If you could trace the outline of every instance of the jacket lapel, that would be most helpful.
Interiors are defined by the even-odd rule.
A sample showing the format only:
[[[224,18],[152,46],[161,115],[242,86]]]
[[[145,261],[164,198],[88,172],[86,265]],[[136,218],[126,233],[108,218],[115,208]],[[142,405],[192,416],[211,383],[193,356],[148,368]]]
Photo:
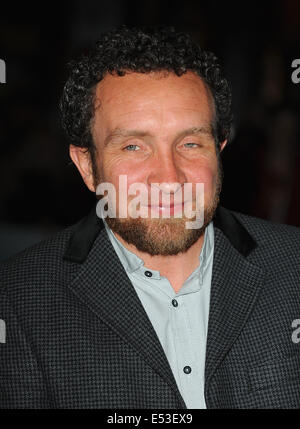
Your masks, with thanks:
[[[219,208],[214,221],[215,241],[215,246],[212,279],[206,354],[205,379],[205,392],[207,398],[209,384],[216,370],[223,360],[242,330],[252,309],[264,279],[264,270],[248,261],[247,257],[257,245],[247,231],[231,213],[225,209]]]
[[[177,396],[182,408],[187,408],[181,396],[167,359],[156,333],[142,305],[139,298],[110,242],[101,220],[95,220],[93,215],[81,225],[71,240],[70,245],[65,254],[65,259],[83,263],[79,273],[69,286],[81,301],[123,339],[131,345],[143,358],[168,384]],[[81,248],[80,243],[85,235],[81,232],[86,228],[85,233],[86,241]]]

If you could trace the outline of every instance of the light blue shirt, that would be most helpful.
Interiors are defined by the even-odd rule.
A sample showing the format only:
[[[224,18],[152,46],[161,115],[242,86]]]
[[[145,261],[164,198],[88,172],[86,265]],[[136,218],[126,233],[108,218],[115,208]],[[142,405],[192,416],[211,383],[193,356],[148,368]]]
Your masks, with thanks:
[[[160,275],[159,271],[151,270],[144,266],[143,260],[127,249],[123,245],[116,237],[104,220],[104,224],[110,240],[128,276],[132,283],[161,343],[173,373],[179,389],[188,409],[206,409],[204,394],[204,376],[207,332],[213,259],[214,247],[214,231],[212,221],[206,228],[203,246],[199,258],[199,265],[183,284],[180,290],[176,293],[167,278]],[[149,278],[149,272],[153,275]]]

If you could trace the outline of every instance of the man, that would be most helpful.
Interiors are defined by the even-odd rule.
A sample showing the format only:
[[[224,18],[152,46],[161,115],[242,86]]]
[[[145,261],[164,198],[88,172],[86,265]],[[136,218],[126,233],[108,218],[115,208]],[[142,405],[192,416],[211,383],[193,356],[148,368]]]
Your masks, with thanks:
[[[201,50],[188,36],[170,29],[144,30],[122,28],[103,35],[92,52],[75,63],[65,87],[61,104],[63,124],[71,140],[70,155],[88,188],[99,196],[98,204],[86,218],[50,239],[27,250],[3,264],[1,274],[0,318],[5,322],[6,336],[0,348],[0,407],[60,408],[298,408],[300,404],[300,345],[296,331],[300,322],[299,229],[271,223],[228,211],[218,205],[222,177],[220,155],[226,146],[232,120],[230,90],[214,55]],[[132,210],[135,195],[128,190],[137,184],[143,185],[138,204]],[[100,191],[103,184],[111,185],[114,193]],[[158,201],[151,200],[153,190],[158,191]],[[191,185],[191,193],[184,192],[186,183]]]

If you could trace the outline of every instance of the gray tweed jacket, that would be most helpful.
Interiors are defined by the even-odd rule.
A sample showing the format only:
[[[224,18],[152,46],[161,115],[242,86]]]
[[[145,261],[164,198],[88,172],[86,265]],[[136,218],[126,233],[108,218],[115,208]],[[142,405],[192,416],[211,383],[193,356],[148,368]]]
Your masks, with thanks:
[[[108,239],[102,223],[95,215],[94,211],[77,224],[8,260],[1,265],[0,310],[2,337],[0,341],[0,408],[120,408],[181,409],[186,408],[161,345],[140,301]],[[300,408],[300,342],[295,341],[293,321],[300,318],[300,229],[267,222],[219,208],[214,220],[215,242],[205,375],[205,395],[207,408]]]

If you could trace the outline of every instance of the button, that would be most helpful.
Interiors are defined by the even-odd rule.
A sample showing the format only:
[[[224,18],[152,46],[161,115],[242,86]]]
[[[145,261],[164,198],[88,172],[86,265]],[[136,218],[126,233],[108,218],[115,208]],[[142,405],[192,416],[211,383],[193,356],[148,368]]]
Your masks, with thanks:
[[[192,370],[190,366],[185,366],[183,369],[184,373],[186,374],[190,374]]]
[[[152,272],[148,271],[146,271],[144,272],[145,276],[150,277],[152,277]]]
[[[178,305],[178,303],[176,299],[172,299],[172,305],[175,307],[179,306]]]

